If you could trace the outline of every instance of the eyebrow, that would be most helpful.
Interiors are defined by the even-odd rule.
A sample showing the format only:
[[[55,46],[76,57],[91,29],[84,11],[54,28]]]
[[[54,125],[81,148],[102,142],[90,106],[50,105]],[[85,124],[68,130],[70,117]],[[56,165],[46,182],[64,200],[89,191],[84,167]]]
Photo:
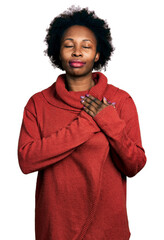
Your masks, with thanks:
[[[68,38],[64,39],[64,41],[68,40],[75,41],[71,38]],[[88,41],[92,42],[92,41],[88,39],[84,39],[81,41]]]

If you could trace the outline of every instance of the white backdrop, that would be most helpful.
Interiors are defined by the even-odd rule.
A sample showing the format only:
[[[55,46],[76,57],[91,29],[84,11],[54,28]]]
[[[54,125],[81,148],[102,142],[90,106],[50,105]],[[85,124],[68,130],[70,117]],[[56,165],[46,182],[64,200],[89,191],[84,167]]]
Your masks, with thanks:
[[[164,78],[163,64],[164,54],[164,29],[163,25],[164,19],[162,0],[112,0],[104,1],[87,0],[79,1],[49,0],[45,1],[33,0],[23,1],[19,0],[11,1],[6,1],[0,5],[0,21],[1,39],[0,37],[1,77],[0,99],[1,107],[0,129],[1,163],[0,186],[0,224],[1,228],[0,233],[0,239],[7,240],[11,239],[24,240],[34,240],[34,207],[36,179],[37,173],[25,175],[22,173],[18,165],[17,154],[17,146],[20,128],[23,115],[23,109],[29,98],[35,93],[50,86],[54,82],[61,71],[52,67],[48,59],[43,52],[46,48],[44,40],[49,24],[54,17],[65,10],[73,4],[83,7],[89,7],[90,10],[95,10],[96,14],[100,17],[107,20],[111,29],[113,40],[113,44],[116,49],[112,58],[108,65],[107,71],[103,72],[108,78],[108,82],[128,92],[133,98],[136,104],[139,116],[142,140],[147,156],[147,163],[144,169],[133,178],[128,178],[127,205],[131,234],[131,240],[164,240],[164,177],[163,173],[164,161],[163,151],[164,147],[163,137],[164,131],[164,120],[163,105],[164,97],[162,81]]]

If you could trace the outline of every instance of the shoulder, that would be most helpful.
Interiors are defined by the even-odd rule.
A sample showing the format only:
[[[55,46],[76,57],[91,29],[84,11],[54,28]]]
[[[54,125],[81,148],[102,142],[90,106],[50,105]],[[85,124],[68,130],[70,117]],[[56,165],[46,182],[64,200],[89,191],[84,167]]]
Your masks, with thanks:
[[[106,92],[105,93],[108,101],[110,100],[111,102],[115,102],[117,106],[117,108],[121,108],[124,103],[127,99],[131,98],[131,95],[127,92],[126,91],[115,86],[111,84],[107,84]]]
[[[112,96],[114,96],[118,98],[126,98],[130,96],[129,93],[124,90],[121,89],[111,84],[107,84],[107,93],[111,95]]]
[[[52,93],[53,95],[52,90],[54,87],[56,82],[55,81],[52,85],[42,90],[37,92],[30,96],[25,106],[25,109],[31,111],[35,112],[36,110],[36,108],[38,108],[43,105],[46,101],[46,96],[50,96]]]

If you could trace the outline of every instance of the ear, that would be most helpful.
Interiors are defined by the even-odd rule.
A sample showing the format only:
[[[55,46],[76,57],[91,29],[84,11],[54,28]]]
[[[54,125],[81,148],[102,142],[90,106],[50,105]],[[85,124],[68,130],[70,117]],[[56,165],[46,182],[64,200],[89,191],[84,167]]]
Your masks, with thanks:
[[[93,61],[97,62],[99,60],[100,54],[98,51],[95,56],[95,60]]]

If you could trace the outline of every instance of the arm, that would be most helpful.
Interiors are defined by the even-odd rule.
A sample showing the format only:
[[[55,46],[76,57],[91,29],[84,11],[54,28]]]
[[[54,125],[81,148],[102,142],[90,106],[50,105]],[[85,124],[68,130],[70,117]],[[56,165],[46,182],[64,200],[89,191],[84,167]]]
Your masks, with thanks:
[[[93,118],[99,126],[104,132],[109,140],[111,148],[111,153],[113,157],[113,161],[121,172],[127,176],[131,177],[137,174],[144,166],[146,162],[146,158],[144,150],[142,147],[140,132],[137,111],[135,105],[131,97],[127,97],[125,101],[121,110],[120,117],[115,109],[111,106],[107,106]]]
[[[76,147],[87,141],[95,132],[99,132],[100,130],[96,123],[91,119],[93,118],[83,111],[80,112],[76,119],[75,119],[65,127],[57,131],[52,133],[50,136],[41,138],[37,122],[37,118],[34,112],[31,111],[25,107],[18,145],[18,158],[20,167],[23,173],[25,174],[40,170],[57,162],[65,158],[69,155],[74,151]]]

